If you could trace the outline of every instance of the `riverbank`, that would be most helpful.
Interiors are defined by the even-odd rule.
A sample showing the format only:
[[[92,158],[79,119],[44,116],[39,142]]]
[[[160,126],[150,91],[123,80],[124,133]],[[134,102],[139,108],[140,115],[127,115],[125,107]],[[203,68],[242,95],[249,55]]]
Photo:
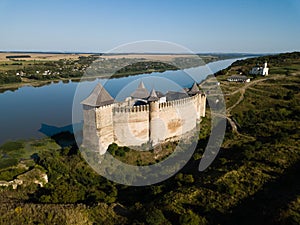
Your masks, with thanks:
[[[73,82],[88,81],[92,81],[98,79],[99,79],[120,78],[139,75],[141,74],[162,73],[168,71],[175,71],[179,69],[172,69],[174,70],[168,69],[169,70],[164,69],[156,70],[148,70],[132,72],[126,72],[110,75],[112,74],[104,74],[100,76],[89,76],[83,75],[83,77],[73,78],[61,78],[45,80],[32,80],[24,78],[22,82],[16,83],[0,84],[0,93],[4,91],[10,90],[14,90],[25,86],[40,87],[44,85],[49,85],[47,84],[62,82],[67,83],[71,81]]]
[[[87,79],[107,78],[111,77],[115,78],[131,76],[144,73],[162,72],[196,67],[220,60],[224,60],[239,56],[238,54],[233,55],[229,54],[198,55],[162,54],[154,55],[156,54],[124,54],[120,55],[116,54],[110,55],[82,54],[59,54],[5,53],[0,53],[0,82],[0,91],[19,88],[26,85],[39,86],[52,82],[71,80],[75,81],[80,80],[83,76]],[[22,56],[27,56],[30,58],[22,58]],[[14,57],[8,59],[5,57]],[[241,56],[245,56],[243,53]]]
[[[132,54],[120,55],[112,55],[94,54],[90,55],[78,54],[38,54],[24,53],[20,54],[14,53],[0,53],[0,84],[4,85],[10,83],[18,83],[34,81],[48,81],[67,78],[75,78],[82,77],[87,71],[94,76],[103,77],[109,75],[121,76],[145,72],[150,72],[171,70],[178,69],[176,65],[181,68],[187,68],[200,65],[199,63],[215,61],[219,58],[215,56],[201,56],[202,58],[195,55],[136,55]],[[101,76],[98,74],[104,74]]]
[[[7,88],[2,89],[0,96],[0,101],[2,108],[2,114],[5,116],[0,117],[0,122],[6,131],[0,137],[0,144],[7,140],[11,140],[33,138],[39,138],[43,137],[43,130],[40,129],[46,125],[55,130],[60,130],[64,127],[72,125],[72,114],[74,97],[78,88],[83,87],[82,91],[75,104],[80,108],[80,102],[89,95],[97,83],[101,82],[113,97],[129,96],[138,84],[138,80],[143,79],[146,86],[150,88],[155,81],[155,88],[163,92],[168,91],[173,88],[184,87],[191,87],[194,81],[199,82],[204,79],[208,75],[225,68],[232,64],[236,59],[229,60],[224,60],[211,63],[204,67],[190,69],[193,76],[191,76],[185,71],[168,71],[160,73],[142,74],[125,77],[109,79],[99,79],[95,80],[95,77],[85,78],[86,82],[77,83],[80,79],[73,79],[65,78],[62,80],[29,82],[25,84],[15,84],[11,85]],[[23,110],[15,110],[16,105]],[[80,123],[81,119],[78,118],[75,123]],[[168,86],[171,84],[179,84],[176,86]],[[122,95],[118,93],[122,90]]]

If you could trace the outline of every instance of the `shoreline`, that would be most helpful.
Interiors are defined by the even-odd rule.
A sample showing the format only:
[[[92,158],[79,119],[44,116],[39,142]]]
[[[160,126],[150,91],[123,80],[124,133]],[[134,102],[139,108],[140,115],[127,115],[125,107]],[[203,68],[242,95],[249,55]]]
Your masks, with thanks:
[[[67,78],[63,78],[44,80],[35,80],[28,82],[11,83],[5,84],[0,84],[0,94],[5,92],[6,91],[13,91],[20,88],[27,86],[36,87],[40,87],[48,84],[61,82],[67,81],[78,82],[82,80],[86,81],[87,80],[103,79],[112,78],[120,78],[134,76],[145,74],[158,73],[162,73],[168,71],[174,71],[190,69],[198,67],[186,67],[188,68],[180,69],[173,69],[175,70],[169,69],[165,70],[163,69],[155,71],[151,70],[152,71],[141,71],[112,75],[94,76],[84,77],[83,79],[83,76],[76,78],[69,77]],[[203,66],[208,65],[212,63],[228,60],[230,59],[222,59],[220,60],[215,60],[205,64],[206,65],[200,65]],[[241,58],[236,58],[237,61]]]
[[[58,95],[63,95],[67,97],[62,97],[63,101],[69,99],[68,102],[70,103],[72,96],[68,95],[64,95],[64,88],[59,88],[62,86],[69,86],[72,88],[66,90],[70,90],[69,94],[73,93],[73,89],[79,84],[74,82],[80,82],[81,77],[73,79],[68,78],[46,81],[39,81],[14,84],[9,85],[5,85],[0,91],[4,95],[1,95],[4,99],[11,98],[15,101],[23,101],[18,97],[14,97],[18,92],[22,92],[22,90],[27,93],[34,91],[43,95],[44,92],[42,86],[43,86],[50,90],[57,90],[54,92]],[[34,137],[39,133],[40,125],[46,122],[48,124],[57,127],[65,126],[70,124],[70,116],[68,113],[72,106],[64,106],[60,109],[54,105],[50,107],[49,104],[42,104],[42,108],[48,108],[48,112],[55,113],[52,115],[47,113],[41,116],[35,112],[40,111],[41,105],[37,108],[40,108],[31,114],[38,117],[30,119],[27,115],[28,120],[33,120],[29,127],[33,127],[29,132],[33,133],[29,135],[21,131],[17,137],[23,138],[29,136]],[[13,109],[6,107],[5,113],[12,113],[7,115],[7,121],[16,121],[16,116],[12,112]],[[90,81],[95,82],[99,81],[102,82],[101,79],[105,80],[105,76],[101,76],[99,80],[95,77],[84,77],[88,84]],[[222,62],[216,65],[219,65],[219,70],[231,64],[235,59],[224,64]],[[131,76],[131,77],[119,79],[118,78],[110,79],[113,80],[117,80],[115,82],[126,80],[136,79],[137,76]],[[35,107],[34,105],[24,109],[28,116],[32,111]],[[9,133],[2,137],[3,141],[4,141],[15,135]],[[40,99],[39,95],[34,94],[33,99]],[[203,79],[205,79],[208,74],[204,74]],[[60,102],[61,105],[62,100],[56,100],[56,102]],[[25,118],[21,114],[17,117]],[[214,74],[215,70],[210,72],[210,74]],[[3,119],[4,126],[7,122]],[[62,110],[59,114],[56,110]],[[48,116],[49,114],[52,120],[49,120]],[[163,78],[164,74],[161,75],[157,74]],[[31,88],[33,87],[42,87],[40,88]],[[4,102],[3,108],[6,104],[4,100]],[[21,87],[28,87],[23,89]],[[26,99],[24,101],[30,101]],[[62,116],[64,119],[62,122]],[[150,75],[144,75],[147,76],[152,76]],[[171,73],[175,71],[170,71]],[[170,79],[172,77],[168,76]],[[67,123],[63,121],[68,121]],[[53,97],[49,97],[50,99]],[[44,109],[42,110],[44,113]],[[25,129],[29,129],[28,127]]]

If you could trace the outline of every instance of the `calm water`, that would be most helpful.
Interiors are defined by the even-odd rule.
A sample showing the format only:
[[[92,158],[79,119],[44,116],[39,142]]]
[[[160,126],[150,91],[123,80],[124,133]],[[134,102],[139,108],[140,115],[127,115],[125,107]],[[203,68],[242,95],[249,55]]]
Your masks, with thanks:
[[[7,91],[0,94],[0,144],[4,143],[5,141],[19,139],[40,138],[46,135],[52,135],[63,130],[72,130],[72,107],[74,96],[76,96],[74,103],[74,108],[77,109],[73,121],[77,123],[81,122],[81,107],[79,102],[88,96],[95,85],[99,82],[103,84],[110,94],[118,100],[121,100],[132,92],[136,87],[141,78],[148,89],[154,88],[163,92],[170,90],[177,90],[181,87],[190,87],[194,81],[199,82],[206,78],[206,76],[225,68],[238,59],[231,59],[210,63],[205,67],[200,67],[189,69],[182,71],[168,71],[161,73],[144,74],[121,78],[109,79],[100,79],[93,81],[88,81],[80,83],[77,93],[76,89],[79,83],[75,82],[63,83],[64,82],[54,83],[40,87],[36,87],[26,86],[14,91]]]

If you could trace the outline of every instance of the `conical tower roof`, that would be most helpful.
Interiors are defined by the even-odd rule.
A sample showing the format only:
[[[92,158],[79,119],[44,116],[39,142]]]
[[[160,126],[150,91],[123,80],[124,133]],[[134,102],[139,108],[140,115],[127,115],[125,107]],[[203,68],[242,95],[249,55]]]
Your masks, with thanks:
[[[156,91],[156,94],[158,98],[161,98],[166,96],[166,95],[159,91]]]
[[[139,99],[144,99],[148,97],[149,97],[149,93],[147,89],[145,87],[143,82],[141,81],[139,85],[138,84],[138,88],[131,94],[131,97]]]
[[[94,89],[91,93],[86,99],[81,102],[81,104],[91,106],[97,107],[111,104],[115,101],[114,100],[112,97],[100,83],[94,88]]]
[[[193,85],[188,92],[189,95],[193,95],[199,93],[199,91],[200,91],[198,86],[196,82],[195,81]]]
[[[143,82],[141,81],[138,86],[139,89],[145,89],[145,86]]]
[[[156,101],[160,100],[159,99],[155,90],[153,89],[155,88],[153,88],[150,94],[150,95],[147,100],[150,102]]]

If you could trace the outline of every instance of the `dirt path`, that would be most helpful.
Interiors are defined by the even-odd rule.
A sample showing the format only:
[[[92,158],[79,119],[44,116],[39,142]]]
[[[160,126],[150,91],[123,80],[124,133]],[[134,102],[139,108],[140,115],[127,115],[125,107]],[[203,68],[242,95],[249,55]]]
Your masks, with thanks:
[[[233,95],[239,93],[241,94],[238,100],[230,107],[226,109],[226,118],[230,125],[232,129],[232,132],[239,134],[237,127],[238,127],[236,123],[231,119],[231,111],[237,106],[244,100],[244,95],[246,91],[246,89],[260,82],[262,82],[269,79],[270,78],[265,78],[263,79],[255,80],[255,81],[248,83],[247,83],[242,87],[228,94],[229,95]]]
[[[258,83],[266,80],[270,79],[272,78],[263,78],[265,79],[261,79],[257,80],[247,83],[242,87],[226,95],[233,95],[243,90],[244,90],[245,93],[245,90],[249,87]]]
[[[231,118],[231,111],[237,106],[244,100],[244,95],[247,89],[254,85],[267,80],[274,79],[272,80],[278,79],[283,77],[281,76],[272,76],[274,77],[269,77],[253,81],[246,84],[242,87],[226,95],[233,95],[239,93],[241,94],[238,100],[232,106],[227,108],[226,111],[226,118],[232,128],[232,131],[236,133],[239,133],[237,129],[237,125]]]
[[[239,104],[240,104],[241,101],[243,101],[245,92],[246,89],[240,89],[239,91],[241,95],[240,96],[236,103],[232,105],[233,106],[227,108],[226,111],[226,113],[229,117],[230,115],[231,110],[237,106]]]
[[[238,129],[236,122],[231,119],[231,111],[237,106],[244,100],[244,96],[247,89],[252,86],[261,82],[271,79],[278,79],[278,77],[273,77],[271,78],[267,77],[269,78],[265,78],[257,80],[247,83],[242,87],[226,95],[233,95],[239,93],[241,94],[238,100],[231,106],[226,109],[226,116],[217,114],[215,114],[216,116],[225,117],[230,125],[232,129],[232,132],[239,134],[237,127]]]

